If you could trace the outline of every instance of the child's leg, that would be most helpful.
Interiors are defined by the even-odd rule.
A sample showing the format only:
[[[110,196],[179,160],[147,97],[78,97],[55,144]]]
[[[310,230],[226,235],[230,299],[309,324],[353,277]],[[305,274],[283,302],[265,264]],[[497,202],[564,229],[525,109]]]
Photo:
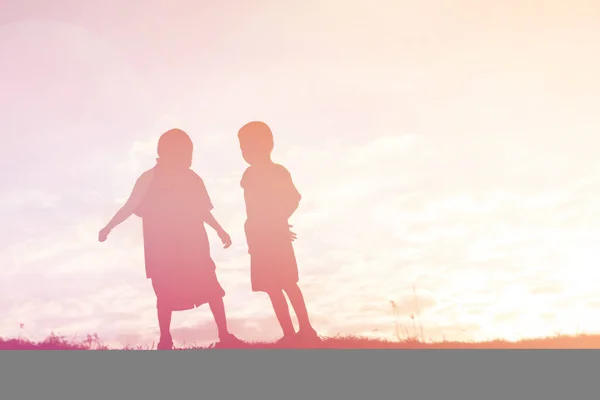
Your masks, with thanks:
[[[157,309],[159,326],[160,332],[160,341],[165,343],[172,341],[170,332],[170,328],[172,316],[172,311],[168,308],[159,306]]]
[[[285,288],[285,292],[286,292],[297,316],[299,324],[299,331],[314,331],[309,319],[307,309],[303,295],[297,283]]]
[[[283,332],[284,336],[287,336],[295,334],[295,332],[289,311],[288,305],[282,290],[277,291],[269,292],[268,294],[272,303],[276,316],[279,322]]]
[[[172,347],[172,339],[170,331],[170,328],[172,316],[172,310],[169,304],[165,301],[164,296],[169,293],[167,283],[164,279],[158,279],[152,278],[152,286],[156,295],[157,300],[156,304],[157,308],[157,314],[160,332],[159,349],[168,348]]]
[[[209,305],[217,326],[219,338],[222,339],[228,336],[229,334],[227,323],[225,310],[223,298],[220,297],[216,300],[210,301]]]

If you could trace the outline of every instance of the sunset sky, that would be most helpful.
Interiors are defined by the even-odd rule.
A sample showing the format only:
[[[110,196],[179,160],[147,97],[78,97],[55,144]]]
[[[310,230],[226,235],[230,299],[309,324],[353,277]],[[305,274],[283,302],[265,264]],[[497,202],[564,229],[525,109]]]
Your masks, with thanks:
[[[0,5],[0,135],[2,154],[0,174],[0,267],[0,337],[26,336],[40,340],[51,332],[71,337],[97,333],[109,345],[143,345],[159,339],[154,294],[144,272],[141,221],[135,216],[114,230],[106,243],[98,243],[97,234],[127,198],[137,177],[155,164],[157,137],[174,126],[189,132],[196,145],[194,168],[203,178],[215,206],[214,214],[231,235],[234,245],[225,251],[213,230],[209,233],[232,332],[246,340],[273,340],[282,335],[266,294],[252,293],[243,227],[245,209],[239,181],[246,166],[238,149],[237,130],[252,119],[268,122],[275,134],[274,160],[286,165],[304,199],[293,218],[301,284],[316,329],[323,335],[355,334],[394,338],[395,320],[412,334],[413,320],[426,339],[478,340],[600,331],[600,26],[600,7],[595,1],[523,0],[487,1],[452,0],[191,1],[7,1]],[[172,329],[175,344],[214,342],[218,335],[208,306],[174,314]]]

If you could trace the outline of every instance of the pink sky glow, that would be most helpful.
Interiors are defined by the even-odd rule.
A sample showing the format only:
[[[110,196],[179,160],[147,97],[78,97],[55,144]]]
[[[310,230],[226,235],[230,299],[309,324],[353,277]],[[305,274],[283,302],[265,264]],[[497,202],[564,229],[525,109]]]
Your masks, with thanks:
[[[116,229],[105,243],[98,243],[96,234],[126,199],[137,177],[154,164],[157,137],[169,128],[178,127],[190,133],[196,145],[194,168],[204,179],[215,206],[215,215],[232,236],[234,246],[224,251],[214,231],[209,234],[232,331],[244,340],[275,340],[281,334],[267,296],[251,292],[243,227],[244,205],[239,181],[245,166],[238,147],[236,132],[248,120],[263,120],[272,126],[276,142],[274,158],[289,169],[304,199],[291,221],[298,236],[296,244],[302,287],[316,329],[323,335],[355,334],[394,338],[395,320],[412,334],[411,313],[427,339],[475,340],[600,331],[600,163],[596,154],[600,145],[600,6],[594,1],[511,0],[502,2],[381,0],[372,2],[339,0],[279,1],[7,1],[0,4],[0,138],[3,151],[0,185],[1,241],[0,336],[43,338],[51,332],[71,337],[96,332],[108,345],[145,345],[158,339],[154,293],[144,271],[140,220],[134,217]],[[172,327],[174,342],[205,344],[216,340],[216,330],[208,306],[174,315]]]

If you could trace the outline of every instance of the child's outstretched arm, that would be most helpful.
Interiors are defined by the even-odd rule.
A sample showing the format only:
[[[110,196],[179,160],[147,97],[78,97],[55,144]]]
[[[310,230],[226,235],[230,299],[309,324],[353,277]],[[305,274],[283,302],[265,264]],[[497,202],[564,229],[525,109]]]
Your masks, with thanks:
[[[149,174],[145,173],[137,180],[129,197],[124,206],[120,208],[109,222],[99,233],[99,241],[104,242],[107,238],[108,234],[117,226],[129,218],[140,204],[148,188],[151,178]]]
[[[229,235],[222,227],[215,218],[212,213],[213,212],[208,211],[204,219],[205,222],[216,231],[224,246],[226,248],[230,247],[232,243],[231,239]]]

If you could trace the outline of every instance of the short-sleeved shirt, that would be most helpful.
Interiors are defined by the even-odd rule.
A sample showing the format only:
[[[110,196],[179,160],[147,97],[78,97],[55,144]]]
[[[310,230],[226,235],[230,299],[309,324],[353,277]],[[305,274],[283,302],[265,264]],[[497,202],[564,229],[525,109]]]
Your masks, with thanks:
[[[252,166],[248,167],[244,173],[240,183],[244,191],[247,219],[245,226],[249,247],[252,248],[254,244],[259,245],[260,237],[282,237],[289,238],[289,231],[287,210],[296,205],[302,198],[294,184],[289,171],[281,165],[275,163],[270,165],[258,167]]]
[[[178,269],[193,268],[206,266],[215,269],[210,256],[210,247],[204,223],[206,216],[213,208],[212,204],[203,180],[191,169],[171,170],[158,165],[145,173],[138,179],[138,184],[147,185],[146,194],[135,212],[143,221],[144,243],[147,277],[151,278],[161,273],[176,274]]]

